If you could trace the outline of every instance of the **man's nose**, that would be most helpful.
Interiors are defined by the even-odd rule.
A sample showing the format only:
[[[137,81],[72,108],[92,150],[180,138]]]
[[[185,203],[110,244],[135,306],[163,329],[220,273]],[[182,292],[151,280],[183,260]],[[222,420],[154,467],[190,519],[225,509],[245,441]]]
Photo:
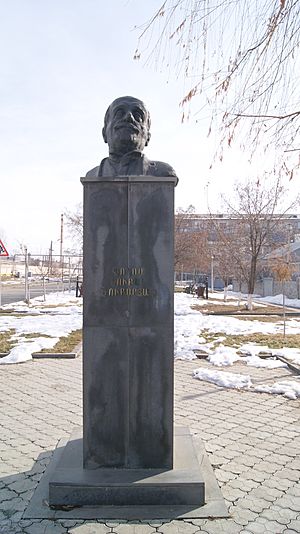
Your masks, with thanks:
[[[127,121],[134,122],[134,117],[131,111],[129,110],[128,109],[125,115],[125,120]]]

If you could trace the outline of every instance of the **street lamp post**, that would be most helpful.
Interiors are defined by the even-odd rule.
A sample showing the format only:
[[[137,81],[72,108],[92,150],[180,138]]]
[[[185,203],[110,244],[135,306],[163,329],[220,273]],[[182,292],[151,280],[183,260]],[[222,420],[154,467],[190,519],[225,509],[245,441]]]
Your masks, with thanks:
[[[214,255],[211,255],[211,291],[213,294],[214,290]]]
[[[29,306],[30,301],[29,288],[29,278],[28,274],[29,270],[28,253],[28,250],[26,245],[24,248],[25,262],[25,273],[24,271],[25,279],[25,301]]]

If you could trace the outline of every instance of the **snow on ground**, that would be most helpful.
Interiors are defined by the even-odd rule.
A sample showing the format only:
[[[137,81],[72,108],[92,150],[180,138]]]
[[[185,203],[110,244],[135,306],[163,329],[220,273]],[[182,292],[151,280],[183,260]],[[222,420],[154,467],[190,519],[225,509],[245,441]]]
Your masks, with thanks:
[[[225,316],[207,316],[190,307],[194,304],[206,304],[207,302],[183,293],[175,293],[175,358],[191,360],[196,358],[194,350],[203,350],[207,355],[207,369],[201,368],[194,371],[195,378],[212,382],[222,387],[228,387],[237,389],[246,388],[255,391],[276,394],[283,394],[292,400],[300,396],[300,381],[294,380],[288,380],[266,385],[262,383],[253,387],[250,374],[242,375],[236,373],[217,370],[215,368],[234,366],[235,362],[244,362],[248,367],[273,368],[287,366],[273,356],[277,354],[283,356],[291,362],[300,364],[300,349],[284,348],[271,351],[267,346],[263,347],[253,343],[245,343],[238,349],[224,345],[227,334],[235,334],[244,335],[259,332],[268,334],[277,333],[282,333],[282,322],[270,323],[253,320],[247,321],[244,316],[242,321],[235,317]],[[73,292],[48,293],[46,303],[41,296],[31,300],[29,307],[23,302],[1,306],[3,310],[12,309],[17,315],[10,314],[0,316],[0,333],[13,329],[17,330],[13,337],[18,343],[11,351],[9,355],[0,359],[0,364],[11,363],[20,363],[31,359],[32,353],[45,348],[52,348],[61,336],[65,336],[82,327],[82,299],[75,297]],[[286,323],[286,333],[300,333],[300,322],[295,319],[288,319]],[[219,343],[215,348],[216,339],[212,342],[207,342],[200,333],[204,331],[219,335],[217,339]],[[257,354],[262,351],[270,353],[270,357],[262,359]],[[39,334],[37,338],[27,339],[24,334]],[[222,294],[214,294],[212,302],[222,298]]]
[[[258,304],[265,305],[263,304],[283,305],[283,294],[277,294],[279,295],[262,297],[259,295],[253,295],[253,301],[255,302],[255,306],[260,305]],[[285,296],[285,307],[300,308],[300,299],[291,299]],[[237,299],[239,298],[240,294],[236,292],[230,291],[228,293],[228,298]],[[241,299],[247,301],[248,296],[245,294],[241,294]],[[214,294],[214,298],[223,298],[223,292],[220,292],[219,297]]]
[[[57,307],[60,308],[59,312],[64,314],[64,307],[66,307],[66,313],[72,313],[72,309],[77,310],[78,306],[82,309],[82,299],[75,297],[75,291],[59,291],[46,294],[46,300],[41,296],[31,299],[29,307],[24,301],[20,301],[10,304],[2,305],[0,309],[4,310],[8,309],[17,312],[35,313],[37,314],[49,312],[57,313]]]
[[[255,386],[253,386],[250,376],[241,374],[222,371],[218,371],[200,368],[193,371],[193,377],[195,378],[212,383],[220,387],[235,389],[252,389],[252,391],[273,394],[282,394],[286,397],[292,400],[295,400],[300,397],[300,382],[295,380],[288,380],[274,383],[273,385],[266,384],[262,384]]]
[[[245,315],[242,321],[238,318],[230,316],[208,315],[203,315],[198,311],[191,308],[192,304],[198,304],[198,301],[193,296],[182,293],[175,293],[175,357],[181,359],[196,359],[194,350],[203,350],[207,352],[213,360],[212,355],[215,355],[215,365],[230,365],[235,361],[241,359],[236,352],[245,351],[254,357],[262,350],[268,350],[273,353],[277,353],[285,356],[289,355],[290,360],[300,364],[300,350],[287,348],[270,351],[269,347],[264,347],[253,344],[243,344],[240,350],[229,347],[220,347],[213,349],[213,343],[207,343],[203,337],[199,337],[204,329],[210,333],[221,333],[217,341],[225,341],[225,335],[244,335],[253,333],[274,334],[282,334],[283,328],[281,321],[276,323],[264,322],[258,320],[251,320],[247,321]],[[286,334],[300,334],[300,322],[295,319],[287,319],[286,324]],[[282,365],[281,363],[277,365],[268,360],[270,363],[261,363],[256,359],[251,360],[247,360],[248,365],[276,367]],[[199,303],[204,302],[199,299]]]
[[[244,362],[249,366],[267,368],[272,368],[287,367],[287,365],[274,357],[272,357],[272,353],[270,353],[270,358],[263,359],[256,355],[256,352],[260,352],[262,350],[261,347],[256,346],[248,344],[247,345],[243,345],[242,349],[236,349],[232,347],[223,346],[223,345],[216,347],[208,357],[208,361],[215,366],[219,366],[219,367],[232,365],[236,362]],[[242,352],[244,350],[246,354],[250,354],[247,356],[242,356],[242,357],[237,354],[237,350]],[[247,346],[247,350],[244,349]]]
[[[207,361],[210,366],[220,367],[233,366],[235,362],[244,362],[248,367],[269,368],[287,367],[286,364],[275,358],[276,354],[283,356],[291,362],[300,364],[300,350],[291,348],[273,349],[253,343],[245,343],[238,349],[226,346],[221,343],[227,338],[221,334],[236,334],[243,335],[260,332],[265,334],[282,333],[282,323],[267,323],[256,320],[247,321],[244,316],[242,321],[235,317],[202,315],[199,311],[193,310],[190,306],[196,303],[206,303],[206,301],[196,300],[193,296],[182,293],[175,293],[175,358],[185,360],[196,359],[195,350],[202,351],[207,354]],[[211,368],[202,368],[194,370],[194,377],[200,380],[206,380],[222,387],[238,388],[250,388],[254,391],[278,394],[282,394],[291,399],[295,399],[300,396],[300,382],[289,380],[268,385],[261,384],[253,387],[250,376],[222,371],[217,371]],[[288,319],[286,325],[286,333],[300,333],[300,322],[295,319]],[[207,342],[201,334],[205,330],[212,333],[221,333],[217,339],[221,344],[214,348],[215,342]],[[270,357],[262,359],[257,355],[261,352],[270,353]]]
[[[197,311],[192,309],[191,304],[196,301],[192,296],[182,293],[175,293],[175,307],[174,323],[175,337],[174,341],[175,347],[175,357],[185,359],[194,359],[195,357],[194,349],[200,349],[201,343],[205,343],[205,339],[198,336],[201,329],[200,323],[202,315]]]
[[[261,385],[255,386],[254,391],[267,393],[272,394],[282,394],[288,398],[292,400],[296,400],[300,395],[300,382],[294,381],[290,381],[286,381],[276,382],[272,386],[268,385]]]
[[[258,299],[254,299],[260,301],[258,302],[262,302],[277,305],[283,305],[283,296],[284,295],[280,294],[275,296],[261,297]],[[290,299],[286,297],[285,298],[285,306],[295,308],[300,308],[300,299]]]
[[[237,389],[245,388],[249,389],[252,385],[252,383],[249,375],[245,375],[234,373],[212,370],[200,368],[193,371],[193,377],[210,382],[222,387],[232,388]]]
[[[4,316],[0,316],[0,332],[4,332],[10,329],[15,329],[16,333],[12,337],[13,341],[17,341],[17,345],[13,347],[8,356],[0,358],[0,364],[13,363],[19,363],[32,359],[32,352],[37,352],[44,348],[49,349],[53,347],[62,336],[66,336],[73,331],[82,328],[82,299],[75,297],[73,292],[60,292],[48,294],[44,303],[42,296],[32,299],[29,307],[23,302],[18,302],[13,304],[3,305],[1,309],[9,309],[20,315],[16,316],[12,314]],[[40,336],[33,338],[26,338],[23,334],[40,334]]]

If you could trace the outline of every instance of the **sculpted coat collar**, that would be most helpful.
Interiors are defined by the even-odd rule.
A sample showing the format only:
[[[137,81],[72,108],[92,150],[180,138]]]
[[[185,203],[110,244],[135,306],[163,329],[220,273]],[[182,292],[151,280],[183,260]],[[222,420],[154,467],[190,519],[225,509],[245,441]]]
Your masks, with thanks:
[[[110,152],[108,160],[114,164],[118,164],[123,163],[123,164],[128,163],[133,160],[141,158],[143,155],[141,151],[137,150],[132,151],[120,156]]]

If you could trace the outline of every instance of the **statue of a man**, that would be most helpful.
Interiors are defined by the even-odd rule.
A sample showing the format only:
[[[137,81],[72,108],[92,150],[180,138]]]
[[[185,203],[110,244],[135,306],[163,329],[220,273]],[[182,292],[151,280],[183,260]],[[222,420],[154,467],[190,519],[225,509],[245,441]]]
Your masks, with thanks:
[[[86,176],[108,177],[133,175],[138,176],[143,175],[167,177],[176,177],[176,173],[172,167],[166,163],[157,161],[149,161],[143,153],[144,146],[147,146],[150,139],[150,115],[143,102],[136,98],[129,96],[126,96],[115,99],[107,109],[104,120],[104,126],[102,132],[105,143],[108,143],[109,149],[109,157],[102,160],[101,164],[88,172]]]

